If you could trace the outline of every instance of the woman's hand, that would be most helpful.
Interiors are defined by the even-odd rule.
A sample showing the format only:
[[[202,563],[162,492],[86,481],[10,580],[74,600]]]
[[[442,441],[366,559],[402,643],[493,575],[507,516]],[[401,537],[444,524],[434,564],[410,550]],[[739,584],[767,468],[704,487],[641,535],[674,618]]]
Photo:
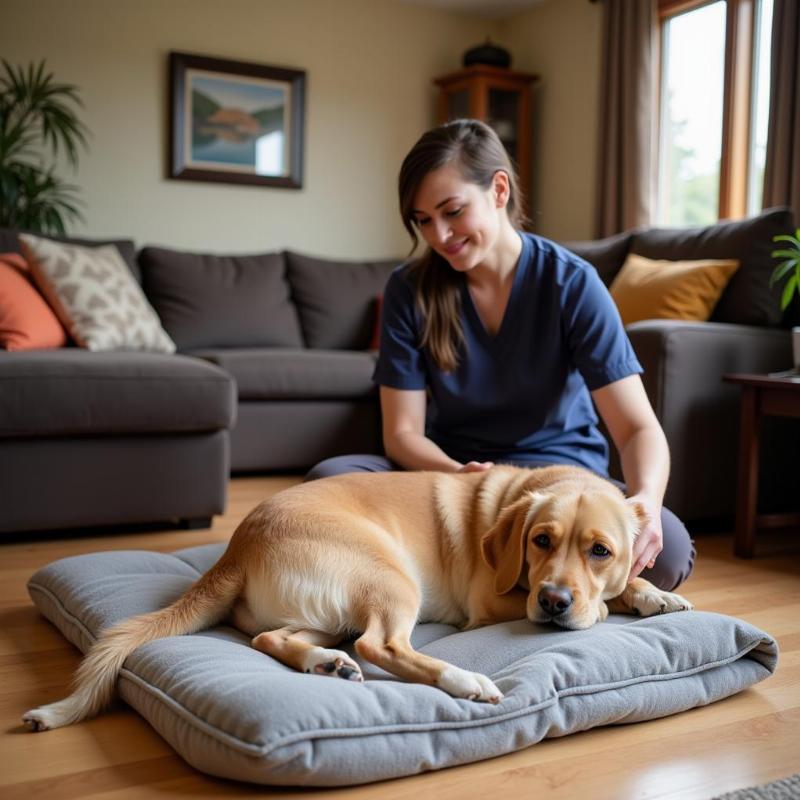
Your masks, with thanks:
[[[487,461],[487,462],[470,461],[459,468],[456,472],[464,473],[477,472],[482,472],[487,470],[494,466],[494,462]]]
[[[663,538],[661,522],[661,508],[653,499],[646,495],[641,494],[628,497],[626,501],[632,504],[637,503],[643,507],[647,517],[639,534],[634,541],[632,566],[628,579],[628,583],[638,576],[645,567],[652,568],[658,555],[663,548]]]

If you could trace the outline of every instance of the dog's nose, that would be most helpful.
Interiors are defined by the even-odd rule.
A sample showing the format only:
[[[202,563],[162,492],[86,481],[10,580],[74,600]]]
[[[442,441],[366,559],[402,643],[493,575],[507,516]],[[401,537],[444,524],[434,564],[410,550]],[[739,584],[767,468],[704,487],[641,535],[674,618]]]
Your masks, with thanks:
[[[538,602],[541,608],[549,615],[554,617],[563,613],[569,609],[573,602],[573,597],[571,592],[566,587],[546,586],[541,589],[538,595]]]

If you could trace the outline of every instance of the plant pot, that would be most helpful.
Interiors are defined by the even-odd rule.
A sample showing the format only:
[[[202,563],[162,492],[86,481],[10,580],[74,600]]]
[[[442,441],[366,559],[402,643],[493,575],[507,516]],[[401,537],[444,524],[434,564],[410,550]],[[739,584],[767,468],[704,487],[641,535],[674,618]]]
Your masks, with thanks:
[[[795,370],[800,371],[800,327],[792,327],[792,338],[793,362]]]

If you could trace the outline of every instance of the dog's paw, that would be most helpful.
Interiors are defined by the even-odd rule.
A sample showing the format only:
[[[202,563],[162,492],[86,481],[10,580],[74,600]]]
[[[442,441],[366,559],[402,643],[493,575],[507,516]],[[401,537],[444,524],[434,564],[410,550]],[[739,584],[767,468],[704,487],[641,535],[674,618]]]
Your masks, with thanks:
[[[46,706],[28,711],[22,716],[22,720],[32,732],[39,732],[49,730],[56,726],[53,720],[47,710]]]
[[[363,675],[358,664],[343,651],[318,647],[314,647],[307,655],[304,660],[303,669],[306,673],[330,676],[352,681],[363,682]]]
[[[449,694],[455,697],[496,704],[502,699],[503,695],[490,679],[483,674],[471,672],[449,665],[442,673],[437,683],[439,687]]]
[[[693,606],[688,600],[677,594],[665,591],[653,587],[645,591],[636,592],[632,604],[633,611],[644,617],[680,611],[692,610]]]

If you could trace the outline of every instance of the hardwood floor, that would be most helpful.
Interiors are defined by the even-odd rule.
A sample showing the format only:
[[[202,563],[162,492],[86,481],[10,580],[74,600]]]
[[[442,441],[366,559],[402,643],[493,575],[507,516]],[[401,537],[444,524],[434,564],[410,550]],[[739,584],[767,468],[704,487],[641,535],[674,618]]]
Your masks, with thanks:
[[[28,734],[19,721],[21,713],[46,698],[64,694],[80,655],[33,607],[24,585],[38,567],[64,556],[109,549],[148,549],[166,551],[227,539],[244,514],[261,499],[296,482],[297,478],[245,478],[232,480],[228,513],[215,520],[212,530],[125,532],[108,535],[38,537],[0,545],[0,796],[5,800],[34,797],[56,800],[112,798],[116,800],[169,797],[293,797],[307,795],[341,800],[427,798],[461,800],[490,796],[568,798],[623,800],[627,798],[708,798],[723,792],[784,777],[800,770],[800,530],[759,536],[756,559],[746,562],[733,557],[731,535],[697,534],[698,568],[682,590],[699,608],[740,616],[776,637],[782,650],[777,674],[755,687],[716,704],[652,722],[596,729],[560,739],[547,740],[516,753],[475,764],[362,787],[308,791],[256,787],[208,777],[187,766],[136,713],[121,704],[92,721],[39,735]]]

